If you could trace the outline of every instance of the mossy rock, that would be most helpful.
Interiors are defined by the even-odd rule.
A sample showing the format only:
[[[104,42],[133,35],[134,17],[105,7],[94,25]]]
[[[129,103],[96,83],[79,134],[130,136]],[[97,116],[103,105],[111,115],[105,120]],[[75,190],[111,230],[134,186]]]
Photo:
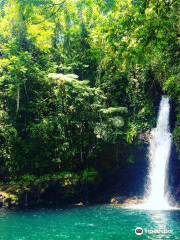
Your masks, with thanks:
[[[5,191],[0,191],[0,195],[3,196],[5,204],[5,206],[16,205],[18,205],[19,199],[20,198],[16,195]]]

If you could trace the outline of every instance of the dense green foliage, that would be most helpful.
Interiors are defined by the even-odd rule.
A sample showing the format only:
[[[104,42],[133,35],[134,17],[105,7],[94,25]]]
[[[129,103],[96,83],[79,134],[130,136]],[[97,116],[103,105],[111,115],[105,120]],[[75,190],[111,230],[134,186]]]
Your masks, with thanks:
[[[158,97],[163,91],[174,99],[176,103],[177,115],[176,127],[174,132],[177,148],[180,154],[180,85],[179,62],[180,54],[178,1],[174,0],[167,1],[157,0],[113,0],[109,1],[103,0],[94,1],[70,0],[62,2],[58,0],[2,0],[0,4],[1,8],[0,18],[0,156],[1,178],[15,179],[22,175],[34,177],[50,174],[60,174],[64,172],[81,173],[84,179],[94,180],[94,174],[106,167],[102,162],[105,157],[107,162],[112,161],[102,155],[105,148],[115,149],[113,158],[119,163],[123,155],[128,161],[133,162],[133,145],[137,143],[138,135],[152,126],[155,122],[155,114]]]

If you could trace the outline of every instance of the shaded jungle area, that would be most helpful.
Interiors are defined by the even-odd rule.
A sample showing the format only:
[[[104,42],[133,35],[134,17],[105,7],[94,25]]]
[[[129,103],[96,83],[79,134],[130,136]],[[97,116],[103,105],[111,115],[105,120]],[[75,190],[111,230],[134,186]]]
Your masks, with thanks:
[[[162,94],[169,96],[174,104],[173,131],[176,150],[180,157],[180,27],[179,0],[173,0],[68,0],[64,1],[54,0],[0,0],[0,7],[0,176],[1,185],[16,186],[26,191],[35,191],[36,195],[44,194],[45,188],[50,196],[54,189],[66,189],[61,191],[58,196],[66,195],[71,198],[76,193],[88,194],[88,189],[96,192],[101,182],[114,181],[122,178],[127,184],[128,172],[123,170],[127,164],[131,169],[136,163],[137,155],[140,162],[135,169],[135,182],[143,182],[141,177],[146,171],[142,169],[140,176],[138,170],[146,154],[144,151],[148,141],[150,129],[155,126],[159,101]],[[113,181],[109,176],[116,176]],[[122,183],[121,189],[125,188]]]

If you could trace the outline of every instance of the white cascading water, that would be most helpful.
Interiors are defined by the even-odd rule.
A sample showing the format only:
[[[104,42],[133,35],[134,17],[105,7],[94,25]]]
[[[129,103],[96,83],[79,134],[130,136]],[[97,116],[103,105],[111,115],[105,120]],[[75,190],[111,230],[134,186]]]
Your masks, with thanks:
[[[149,191],[146,203],[134,206],[132,207],[134,208],[149,209],[153,210],[166,209],[171,208],[165,198],[165,181],[167,165],[169,160],[171,150],[172,136],[170,132],[169,122],[170,108],[169,98],[162,96],[159,112],[158,118],[157,125],[151,132],[151,136],[149,150],[150,171],[149,172]]]
[[[167,165],[170,155],[171,149],[172,135],[170,132],[169,122],[170,108],[169,98],[162,96],[159,112],[157,124],[156,128],[152,130],[151,135],[149,151],[150,169],[149,177],[150,179],[150,191],[147,204],[150,208],[157,209],[167,208],[168,204],[166,200],[165,199],[165,181]]]

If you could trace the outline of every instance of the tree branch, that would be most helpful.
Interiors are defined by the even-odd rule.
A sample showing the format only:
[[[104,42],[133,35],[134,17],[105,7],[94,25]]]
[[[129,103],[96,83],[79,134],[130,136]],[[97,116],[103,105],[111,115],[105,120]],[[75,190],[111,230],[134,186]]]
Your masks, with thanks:
[[[53,16],[59,11],[62,6],[66,1],[67,0],[65,0],[59,4],[52,4],[55,5],[59,5],[59,9],[58,7],[57,11],[53,12],[51,15],[47,17],[42,21],[34,23],[33,24],[37,25],[42,23]],[[50,3],[49,2],[49,4],[50,4]]]

